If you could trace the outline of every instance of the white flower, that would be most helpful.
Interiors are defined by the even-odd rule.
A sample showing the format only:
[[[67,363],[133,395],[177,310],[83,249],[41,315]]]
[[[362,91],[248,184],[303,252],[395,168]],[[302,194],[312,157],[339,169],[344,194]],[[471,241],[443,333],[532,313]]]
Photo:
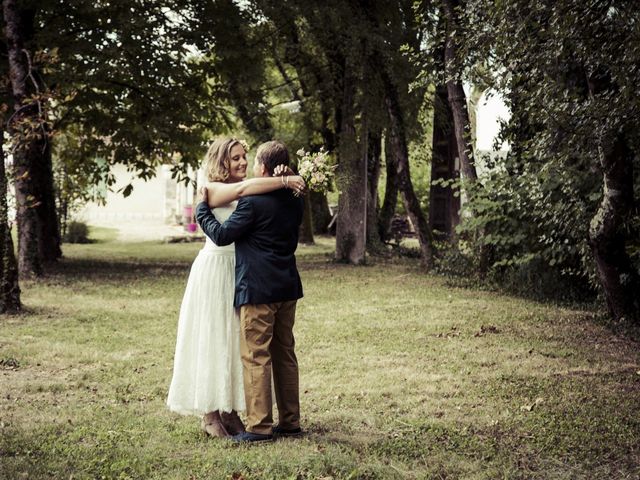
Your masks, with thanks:
[[[320,192],[326,191],[330,186],[334,176],[335,166],[331,166],[326,163],[329,159],[328,154],[322,146],[317,154],[307,152],[303,149],[298,150],[297,154],[300,158],[298,165],[298,172],[309,186],[310,190]]]

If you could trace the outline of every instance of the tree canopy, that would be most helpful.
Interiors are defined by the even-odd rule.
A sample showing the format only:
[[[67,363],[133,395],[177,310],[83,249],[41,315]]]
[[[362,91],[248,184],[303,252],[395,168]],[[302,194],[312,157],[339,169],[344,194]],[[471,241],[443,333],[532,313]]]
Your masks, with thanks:
[[[14,30],[5,14],[8,61],[2,68],[9,77],[16,67],[29,73],[21,94],[14,83],[4,103],[21,114],[6,125],[11,148],[27,142],[16,125],[43,125],[41,140],[54,160],[38,160],[37,148],[18,162],[22,231],[44,232],[28,225],[46,222],[51,208],[31,218],[26,201],[35,192],[48,190],[49,169],[83,189],[100,180],[113,183],[109,166],[122,163],[143,178],[153,175],[156,165],[170,163],[176,176],[199,163],[208,138],[229,131],[244,131],[256,143],[279,135],[293,147],[329,148],[339,166],[336,260],[359,264],[384,251],[398,198],[417,235],[424,267],[440,268],[454,256],[485,278],[552,278],[602,291],[613,318],[639,318],[640,306],[635,298],[640,260],[638,197],[639,100],[635,90],[639,80],[640,40],[638,11],[623,0],[596,1],[455,0],[382,2],[365,0],[331,1],[320,5],[298,0],[204,1],[26,1],[4,0],[5,12],[19,12]],[[504,98],[511,112],[496,142],[510,145],[508,155],[481,159],[473,144],[474,108],[478,93],[488,89]],[[430,202],[413,174],[418,150],[431,162]],[[305,224],[310,229],[311,215],[327,219],[327,197],[313,196]],[[24,48],[12,43],[11,31],[18,33]],[[36,247],[20,247],[19,260]],[[484,173],[478,174],[475,162],[484,162]],[[45,172],[30,178],[24,172]],[[464,91],[471,85],[473,100]]]

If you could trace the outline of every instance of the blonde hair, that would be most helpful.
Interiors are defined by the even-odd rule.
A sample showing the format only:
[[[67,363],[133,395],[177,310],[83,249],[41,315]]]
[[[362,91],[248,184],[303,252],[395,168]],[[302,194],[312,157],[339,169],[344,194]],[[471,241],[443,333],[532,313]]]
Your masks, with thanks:
[[[231,159],[230,154],[232,148],[237,145],[241,146],[247,151],[246,145],[243,141],[233,138],[218,138],[210,146],[206,154],[203,167],[207,180],[211,182],[224,182],[230,177],[230,163]]]

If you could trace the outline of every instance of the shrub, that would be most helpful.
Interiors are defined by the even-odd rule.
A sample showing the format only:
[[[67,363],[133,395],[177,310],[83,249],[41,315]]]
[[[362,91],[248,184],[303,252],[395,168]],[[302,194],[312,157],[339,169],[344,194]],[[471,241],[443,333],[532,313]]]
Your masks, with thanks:
[[[67,226],[67,230],[63,240],[67,243],[90,243],[89,234],[89,230],[87,224],[83,222],[75,221],[71,221]]]

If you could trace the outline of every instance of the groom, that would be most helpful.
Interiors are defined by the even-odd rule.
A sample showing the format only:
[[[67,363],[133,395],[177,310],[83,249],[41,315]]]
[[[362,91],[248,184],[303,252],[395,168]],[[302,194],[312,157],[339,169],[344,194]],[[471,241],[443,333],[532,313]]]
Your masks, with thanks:
[[[282,189],[267,194],[241,197],[234,212],[222,225],[217,221],[208,206],[205,187],[202,201],[197,207],[196,218],[205,234],[220,247],[235,242],[236,258],[236,281],[234,305],[240,308],[241,334],[241,349],[248,430],[232,438],[233,442],[248,443],[271,441],[274,436],[301,436],[299,406],[298,370],[293,331],[296,303],[303,294],[294,254],[298,241],[298,231],[303,217],[303,200],[293,195],[291,190]],[[289,165],[289,154],[284,144],[276,141],[263,143],[257,150],[254,167],[255,176],[272,176],[276,165]],[[280,423],[273,427],[271,378],[272,372]]]

